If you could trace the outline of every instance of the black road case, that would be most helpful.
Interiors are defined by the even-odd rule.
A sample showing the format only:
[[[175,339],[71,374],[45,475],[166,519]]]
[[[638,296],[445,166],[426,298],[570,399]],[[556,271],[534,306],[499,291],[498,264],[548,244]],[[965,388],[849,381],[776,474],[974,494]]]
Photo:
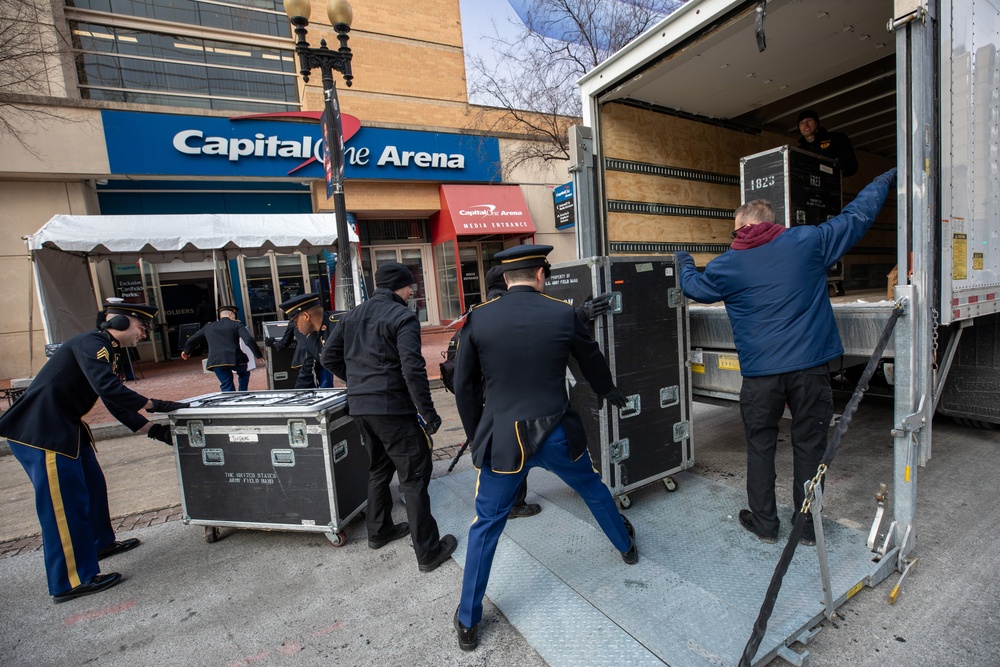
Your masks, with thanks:
[[[289,389],[294,388],[298,375],[298,370],[292,368],[293,359],[295,348],[291,347],[278,351],[270,347],[265,347],[265,356],[267,372],[268,389]],[[280,340],[284,334],[288,325],[288,321],[272,321],[263,323],[264,336]]]
[[[324,533],[336,547],[345,544],[344,526],[367,506],[368,457],[358,428],[347,412],[346,389],[263,391],[215,393],[189,399],[190,407],[170,413],[176,447],[175,452],[184,523],[206,526],[206,541],[215,542],[218,527],[251,528]]]
[[[770,200],[775,213],[775,222],[788,228],[801,225],[817,225],[839,214],[842,209],[842,186],[840,169],[828,158],[785,145],[740,159],[741,203],[759,199]],[[839,259],[828,271],[828,282],[836,285],[838,294],[843,294],[844,266]]]
[[[590,453],[600,474],[623,508],[632,505],[627,492],[661,479],[669,492],[677,489],[671,475],[693,466],[693,445],[689,421],[691,400],[689,371],[687,364],[689,338],[686,301],[677,284],[675,258],[671,255],[626,257],[597,257],[554,265],[544,291],[579,306],[588,298],[607,292],[613,293],[611,312],[591,323],[591,332],[607,358],[617,386],[628,398],[628,407],[618,410],[605,404],[599,407],[597,398],[572,360],[567,375],[572,404],[583,418],[587,430]]]

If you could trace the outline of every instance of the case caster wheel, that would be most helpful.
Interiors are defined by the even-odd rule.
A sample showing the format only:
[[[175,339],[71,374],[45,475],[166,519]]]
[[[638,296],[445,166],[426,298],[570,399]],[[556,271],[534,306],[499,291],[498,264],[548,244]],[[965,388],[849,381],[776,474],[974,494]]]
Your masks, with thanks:
[[[204,532],[205,541],[210,544],[215,543],[219,538],[219,531],[218,527],[210,526],[206,526]]]
[[[673,478],[669,476],[663,479],[663,483],[666,491],[672,493],[678,490],[678,486],[677,482]]]
[[[621,509],[626,509],[631,508],[632,502],[628,495],[621,495],[616,498],[617,503]]]
[[[347,542],[345,531],[341,531],[336,533],[326,535],[333,547],[337,547],[338,548],[344,546]]]

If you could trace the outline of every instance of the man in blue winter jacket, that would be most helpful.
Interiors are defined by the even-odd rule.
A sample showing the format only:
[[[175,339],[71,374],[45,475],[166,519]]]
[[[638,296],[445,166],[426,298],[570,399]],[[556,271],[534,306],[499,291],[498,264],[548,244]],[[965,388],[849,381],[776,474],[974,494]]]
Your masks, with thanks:
[[[707,264],[703,273],[699,273],[689,253],[676,252],[680,268],[680,283],[685,296],[702,303],[724,302],[733,331],[743,382],[739,400],[747,442],[747,493],[750,510],[740,510],[739,524],[765,542],[776,542],[779,524],[775,495],[775,455],[779,423],[787,403],[792,416],[791,434],[794,464],[793,498],[796,510],[804,503],[804,483],[813,477],[824,453],[833,412],[828,363],[844,354],[827,291],[827,269],[862,238],[872,225],[897,177],[893,168],[870,183],[838,216],[818,225],[787,228],[775,223],[771,203],[756,199],[736,209],[734,240],[730,249]],[[808,517],[800,542],[807,545],[815,544],[814,526]]]

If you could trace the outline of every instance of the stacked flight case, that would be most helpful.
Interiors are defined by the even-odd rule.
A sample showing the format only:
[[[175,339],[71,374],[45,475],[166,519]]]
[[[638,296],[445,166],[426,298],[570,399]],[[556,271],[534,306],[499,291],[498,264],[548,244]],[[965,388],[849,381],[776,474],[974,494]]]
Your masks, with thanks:
[[[830,159],[792,146],[786,145],[740,158],[741,203],[759,199],[769,200],[775,212],[775,222],[789,228],[801,225],[817,225],[839,214],[842,209],[842,189],[840,168]],[[833,284],[839,294],[843,294],[844,269],[843,262],[839,260],[828,269],[828,283]]]
[[[206,541],[215,542],[219,527],[249,528],[324,533],[335,547],[345,544],[344,526],[367,506],[368,459],[358,427],[347,413],[346,389],[262,391],[214,393],[190,399],[190,407],[170,413],[175,443],[175,457],[181,493],[184,524],[204,525]]]
[[[628,492],[661,479],[669,492],[677,488],[671,475],[693,466],[693,445],[689,420],[691,400],[689,371],[687,365],[689,339],[686,302],[677,283],[676,262],[672,255],[596,257],[554,265],[545,287],[546,293],[579,306],[591,296],[612,292],[612,306],[608,315],[598,317],[589,327],[607,359],[617,387],[628,397],[628,405],[619,411],[605,402],[602,406],[572,358],[567,375],[572,406],[582,416],[587,432],[590,452],[599,473],[623,508],[631,506]]]

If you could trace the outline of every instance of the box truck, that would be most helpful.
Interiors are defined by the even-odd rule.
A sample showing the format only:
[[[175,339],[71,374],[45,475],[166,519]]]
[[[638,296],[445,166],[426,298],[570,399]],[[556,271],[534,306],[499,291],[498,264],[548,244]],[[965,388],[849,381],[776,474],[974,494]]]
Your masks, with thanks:
[[[879,368],[894,402],[893,514],[884,541],[873,548],[904,574],[913,561],[917,468],[931,457],[932,416],[942,412],[972,426],[988,428],[1000,423],[1000,341],[998,327],[1000,264],[1000,6],[992,0],[692,0],[580,79],[584,120],[571,134],[579,257],[689,251],[701,267],[729,247],[734,210],[746,196],[740,184],[740,159],[799,142],[798,115],[805,109],[817,110],[822,126],[851,137],[860,166],[857,174],[842,179],[844,205],[878,174],[897,166],[899,183],[869,234],[843,259],[843,296],[831,296],[846,354],[835,370],[838,376],[856,380],[894,306],[903,309]],[[740,370],[724,308],[692,305],[690,312],[692,385],[697,399],[737,399]],[[886,283],[895,268],[896,285]]]

